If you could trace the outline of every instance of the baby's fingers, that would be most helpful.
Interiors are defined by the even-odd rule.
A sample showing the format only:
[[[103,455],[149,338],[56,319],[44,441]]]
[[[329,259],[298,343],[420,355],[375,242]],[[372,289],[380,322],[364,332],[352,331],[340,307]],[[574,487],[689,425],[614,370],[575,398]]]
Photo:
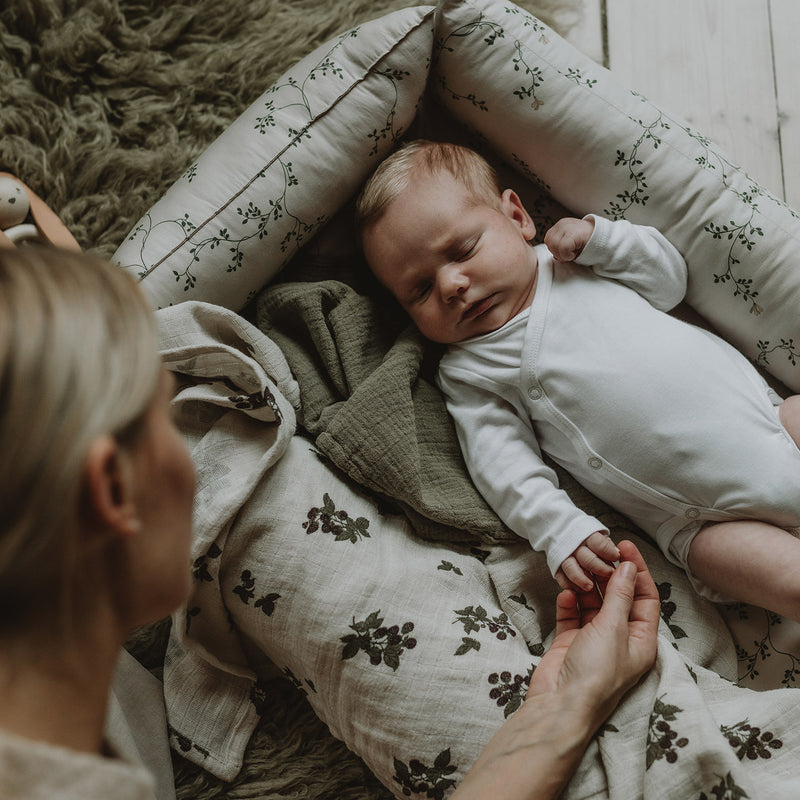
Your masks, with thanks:
[[[574,260],[579,251],[574,238],[565,233],[559,233],[545,240],[545,244],[551,252],[556,261],[567,262]]]
[[[609,563],[598,555],[585,545],[581,545],[574,554],[579,564],[584,570],[599,576],[609,577],[613,573],[614,569],[613,565]]]
[[[609,535],[604,532],[595,532],[587,538],[584,543],[590,550],[601,558],[608,562],[613,562],[619,560],[620,556],[619,550]]]
[[[559,578],[559,573],[569,582],[565,585],[559,581],[562,588],[577,588],[583,591],[590,591],[594,588],[594,584],[591,578],[583,569],[575,556],[569,556],[561,565],[555,576],[557,581]]]

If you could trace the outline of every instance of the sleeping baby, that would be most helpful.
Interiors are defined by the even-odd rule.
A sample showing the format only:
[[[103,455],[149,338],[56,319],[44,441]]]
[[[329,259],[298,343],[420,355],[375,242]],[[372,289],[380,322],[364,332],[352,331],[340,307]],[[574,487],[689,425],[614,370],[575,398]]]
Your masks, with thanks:
[[[474,151],[455,145],[415,140],[381,163],[358,198],[357,219],[366,262],[429,340],[450,345],[440,364],[438,377],[473,481],[503,521],[545,555],[559,585],[592,589],[592,575],[609,575],[619,554],[605,526],[572,504],[541,455],[564,467],[590,491],[627,516],[654,539],[669,559],[684,568],[698,591],[711,599],[750,602],[800,621],[800,542],[791,532],[800,522],[800,394],[781,401],[742,354],[717,336],[664,313],[679,303],[686,291],[687,267],[679,253],[656,229],[590,215],[582,219],[562,219],[548,231],[543,245],[531,246],[535,225],[514,190],[500,191],[493,168]]]

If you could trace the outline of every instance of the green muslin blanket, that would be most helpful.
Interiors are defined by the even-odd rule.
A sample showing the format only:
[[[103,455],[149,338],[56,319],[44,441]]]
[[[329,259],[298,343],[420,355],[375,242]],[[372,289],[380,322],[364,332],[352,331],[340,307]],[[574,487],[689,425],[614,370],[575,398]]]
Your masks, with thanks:
[[[402,314],[338,280],[275,284],[262,291],[256,301],[256,324],[283,352],[300,387],[301,405],[299,420],[320,451],[357,483],[399,503],[421,537],[430,539],[471,542],[515,539],[474,488],[462,459],[455,432],[434,378],[439,349],[427,342]]]

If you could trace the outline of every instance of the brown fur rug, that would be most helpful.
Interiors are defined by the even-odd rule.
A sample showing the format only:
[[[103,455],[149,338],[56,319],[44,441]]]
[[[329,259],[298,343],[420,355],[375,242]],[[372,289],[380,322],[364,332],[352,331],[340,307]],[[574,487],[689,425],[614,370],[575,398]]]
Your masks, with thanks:
[[[0,170],[18,175],[61,217],[84,249],[110,256],[134,224],[212,141],[286,69],[319,44],[354,25],[415,2],[406,0],[61,0],[4,0],[0,8]],[[392,797],[341,742],[334,740],[299,693],[283,681],[270,684],[269,716],[264,718],[250,744],[244,769],[236,781],[225,785],[175,755],[178,797],[199,800],[222,798],[375,800]],[[518,4],[562,29],[573,20],[580,0],[518,0]],[[129,648],[153,671],[158,673],[166,628],[162,623],[132,640]]]

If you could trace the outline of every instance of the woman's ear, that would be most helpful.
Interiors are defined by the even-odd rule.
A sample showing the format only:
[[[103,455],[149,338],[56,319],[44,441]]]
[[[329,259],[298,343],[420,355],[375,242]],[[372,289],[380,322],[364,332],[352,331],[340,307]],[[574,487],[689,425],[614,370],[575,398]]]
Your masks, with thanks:
[[[533,239],[536,233],[536,228],[534,223],[516,192],[510,189],[505,189],[501,195],[501,209],[505,215],[518,225],[525,239],[529,241]]]
[[[121,450],[116,440],[112,436],[105,435],[97,438],[91,443],[85,463],[86,512],[95,524],[102,530],[110,530],[123,537],[134,535],[142,528],[134,499],[133,474],[127,454]]]

